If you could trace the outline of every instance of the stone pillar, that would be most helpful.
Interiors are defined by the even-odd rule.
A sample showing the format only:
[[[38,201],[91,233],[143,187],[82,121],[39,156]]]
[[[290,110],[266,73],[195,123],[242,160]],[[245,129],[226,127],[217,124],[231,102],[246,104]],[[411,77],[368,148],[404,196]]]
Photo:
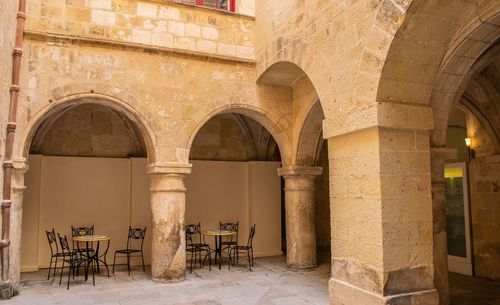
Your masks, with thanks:
[[[439,148],[431,147],[431,167],[433,218],[433,252],[434,274],[434,283],[439,295],[439,305],[449,305],[448,262],[447,239],[446,224],[445,201],[445,180],[444,173],[445,161],[456,159],[457,153],[456,149],[444,148]]]
[[[191,164],[155,164],[149,167],[150,181],[152,224],[152,240],[151,263],[152,280],[156,282],[161,282],[165,283],[181,281],[185,279],[186,264],[184,223],[185,215],[185,196],[186,190],[184,182],[185,176],[191,172]]]
[[[22,216],[23,196],[25,188],[24,182],[24,178],[27,168],[27,163],[23,160],[13,162],[14,168],[12,179],[11,207],[10,210],[10,231],[9,260],[9,276],[13,288],[16,289],[19,287],[21,264],[21,246],[22,224]]]
[[[322,167],[296,167],[278,168],[278,174],[284,178],[285,182],[285,200],[286,222],[287,260],[287,265],[292,268],[303,269],[317,267],[316,246],[315,213],[315,178],[322,174]]]
[[[330,305],[352,305],[415,304],[438,305],[438,294],[434,288],[433,273],[432,208],[429,141],[428,131],[376,126],[328,137],[329,152],[332,244],[332,276],[329,283],[329,291]]]

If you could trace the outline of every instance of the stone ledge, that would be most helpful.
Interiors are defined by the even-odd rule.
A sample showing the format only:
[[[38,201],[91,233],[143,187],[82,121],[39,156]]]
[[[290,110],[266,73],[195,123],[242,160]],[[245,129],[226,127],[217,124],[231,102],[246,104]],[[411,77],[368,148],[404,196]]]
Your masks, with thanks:
[[[105,47],[113,49],[137,51],[141,51],[146,53],[168,55],[186,58],[191,58],[211,62],[230,64],[237,64],[252,67],[256,67],[256,61],[242,58],[218,55],[179,49],[134,43],[128,42],[87,37],[65,35],[52,33],[47,33],[27,30],[29,31],[25,31],[25,38],[29,40],[46,42],[48,41],[56,43],[66,43],[74,45],[95,46]]]

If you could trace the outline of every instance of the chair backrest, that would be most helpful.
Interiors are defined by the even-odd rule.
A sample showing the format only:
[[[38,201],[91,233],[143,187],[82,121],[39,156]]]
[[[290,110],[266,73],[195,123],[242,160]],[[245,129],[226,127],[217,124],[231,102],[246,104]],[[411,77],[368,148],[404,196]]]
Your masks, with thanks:
[[[197,223],[199,224],[189,224],[185,226],[186,238],[186,245],[192,245],[193,243],[193,237],[197,235],[198,235],[199,242],[201,242],[201,223]]]
[[[62,253],[67,254],[69,255],[71,252],[71,250],[68,243],[67,237],[65,234],[64,237],[61,237],[59,233],[57,234],[58,236],[61,247]]]
[[[46,229],[46,234],[48,241],[51,253],[51,256],[59,252],[59,250],[57,242],[54,228],[53,227],[51,231],[47,231]],[[55,246],[55,252],[54,249],[54,244]]]
[[[249,234],[248,242],[247,243],[247,247],[252,247],[253,243],[253,237],[254,239],[256,225],[254,224],[251,228]]]
[[[72,237],[84,236],[93,235],[94,233],[94,225],[90,226],[92,227],[75,227],[71,226]]]
[[[141,241],[141,245],[140,248],[142,251],[146,231],[147,229],[147,227],[141,228],[132,228],[130,225],[129,227],[127,243],[127,249],[130,249],[131,245],[133,240],[139,240]]]
[[[236,234],[234,237],[235,241],[238,242],[239,220],[235,223],[224,223],[220,221],[219,224],[219,229],[229,231],[236,232]],[[233,241],[233,236],[230,236],[230,240]]]

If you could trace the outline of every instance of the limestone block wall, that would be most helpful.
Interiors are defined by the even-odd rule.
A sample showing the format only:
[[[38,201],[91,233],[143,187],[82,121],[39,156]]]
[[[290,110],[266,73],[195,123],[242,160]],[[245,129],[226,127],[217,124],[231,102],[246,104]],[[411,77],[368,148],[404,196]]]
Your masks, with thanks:
[[[236,12],[243,15],[254,16],[255,16],[255,0],[237,0],[236,3]]]
[[[30,147],[30,153],[48,156],[105,157],[125,158],[130,157],[146,157],[146,149],[141,135],[136,133],[127,119],[110,109],[99,105],[91,104],[86,105],[81,105],[65,111],[63,115],[52,118],[38,130]]]
[[[473,232],[474,258],[474,264],[476,276],[496,279],[500,279],[500,238],[499,229],[500,231],[500,155],[485,156],[476,158],[470,163],[471,195],[471,205]]]
[[[286,147],[290,138],[287,134],[291,121],[291,105],[283,102],[283,95],[288,92],[264,87],[257,90],[255,82],[255,69],[252,64],[223,61],[205,61],[190,57],[163,54],[147,54],[134,50],[123,50],[111,49],[100,46],[72,45],[27,39],[25,47],[25,63],[22,67],[21,82],[25,90],[21,92],[19,112],[19,130],[20,136],[16,142],[16,152],[22,157],[26,137],[29,133],[33,119],[44,109],[62,98],[79,94],[96,94],[116,98],[133,107],[138,116],[144,118],[155,133],[157,159],[187,162],[189,141],[210,117],[221,111],[228,111],[234,108],[244,109],[253,113],[260,113],[266,126],[277,140],[281,139]]]
[[[109,0],[67,1],[56,1],[36,0],[28,2],[28,20],[26,30],[28,34],[50,33],[52,35],[77,38],[79,40],[97,40],[102,43],[142,45],[229,57],[235,57],[251,60],[255,59],[254,50],[254,18],[205,8],[165,1]],[[242,0],[242,9],[247,13],[251,13],[251,1]]]
[[[403,21],[406,10],[412,1],[358,1],[346,3],[316,0],[310,1],[274,1],[256,0],[256,34],[259,38],[256,42],[257,51],[258,75],[262,73],[271,65],[280,61],[291,61],[304,70],[316,89],[323,106],[326,117],[332,119],[332,133],[337,134],[375,125],[377,121],[376,97],[378,84],[387,52],[396,31]]]

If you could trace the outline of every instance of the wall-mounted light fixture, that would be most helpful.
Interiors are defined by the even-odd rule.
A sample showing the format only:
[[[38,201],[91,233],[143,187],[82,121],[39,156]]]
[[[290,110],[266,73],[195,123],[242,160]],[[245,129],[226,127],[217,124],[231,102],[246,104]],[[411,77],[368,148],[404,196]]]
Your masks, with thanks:
[[[465,138],[465,143],[467,147],[468,155],[468,160],[469,162],[473,159],[475,158],[475,153],[474,149],[471,148],[472,140],[471,138]]]

